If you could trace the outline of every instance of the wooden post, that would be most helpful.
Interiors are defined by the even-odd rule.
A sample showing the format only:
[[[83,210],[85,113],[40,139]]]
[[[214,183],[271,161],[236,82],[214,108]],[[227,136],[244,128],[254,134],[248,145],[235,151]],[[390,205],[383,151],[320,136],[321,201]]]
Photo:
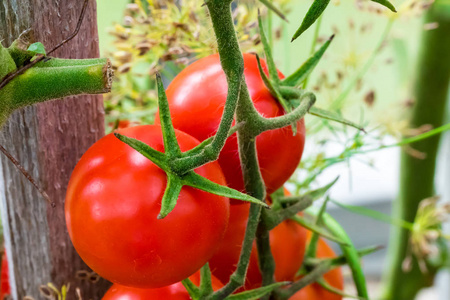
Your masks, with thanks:
[[[15,112],[0,132],[0,142],[33,176],[57,205],[54,209],[39,195],[35,189],[4,156],[0,156],[0,208],[10,271],[10,279],[13,299],[23,299],[26,295],[38,299],[45,299],[40,295],[39,287],[50,282],[59,288],[64,284],[70,283],[70,290],[67,299],[77,299],[75,291],[79,286],[83,300],[100,299],[109,285],[106,281],[101,280],[95,284],[86,280],[83,282],[75,277],[78,270],[89,270],[74,250],[66,229],[64,213],[64,202],[67,184],[74,166],[87,148],[104,135],[104,114],[102,96],[87,95],[67,98],[26,108]],[[34,30],[35,40],[42,42],[49,50],[71,34],[75,28],[83,5],[83,1],[66,0],[0,0],[0,39],[6,47],[25,30],[30,28]],[[70,42],[53,54],[57,57],[68,58],[93,58],[99,55],[96,19],[96,2],[91,0],[79,34]]]

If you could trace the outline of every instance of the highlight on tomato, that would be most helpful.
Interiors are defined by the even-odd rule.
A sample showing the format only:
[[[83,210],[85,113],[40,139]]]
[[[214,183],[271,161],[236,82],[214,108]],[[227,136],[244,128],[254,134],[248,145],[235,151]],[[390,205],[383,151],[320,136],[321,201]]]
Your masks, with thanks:
[[[103,300],[145,300],[154,299],[183,300],[190,300],[191,298],[185,288],[181,282],[176,283],[168,286],[154,289],[142,289],[130,287],[123,286],[115,284],[109,289],[102,299]],[[223,287],[223,284],[216,278],[212,275],[212,286],[214,291],[215,291]],[[188,278],[196,285],[200,286],[200,272],[198,271]]]
[[[306,240],[307,230],[291,220],[285,220],[269,232],[270,245],[276,266],[275,271],[275,277],[276,281],[293,281],[296,273],[302,265],[306,244]],[[209,262],[212,273],[220,280],[224,283],[228,282],[231,274],[235,271],[238,262],[247,223],[249,211],[249,203],[239,205],[232,205],[230,208],[230,216],[229,225],[220,247]],[[256,242],[254,242],[244,287],[247,290],[261,287],[262,279],[259,267]]]
[[[115,283],[142,288],[156,288],[173,284],[191,275],[203,266],[213,255],[223,238],[229,220],[229,199],[188,187],[183,187],[174,210],[165,219],[157,219],[161,206],[161,200],[167,184],[166,173],[152,162],[126,144],[118,140],[113,134],[109,134],[98,141],[84,154],[74,169],[68,187],[65,206],[66,221],[69,234],[75,248],[85,263],[101,276]],[[140,140],[158,151],[164,151],[161,127],[154,125],[146,125],[117,130],[120,134]],[[217,161],[195,168],[195,172],[221,185],[227,184]],[[182,151],[186,151],[200,144],[197,140],[186,133],[176,130],[176,136]]]
[[[221,67],[219,55],[211,55],[195,62],[186,68],[175,77],[166,90],[174,127],[187,133],[202,141],[215,134],[220,122],[227,96],[227,83],[225,75]],[[281,187],[293,173],[300,161],[303,151],[305,139],[305,128],[303,119],[297,122],[297,134],[293,135],[291,126],[265,132],[259,135],[256,139],[257,154],[262,175],[269,194]],[[260,114],[268,118],[282,116],[285,112],[279,102],[271,94],[265,85],[259,73],[256,57],[251,54],[244,54],[244,74],[250,95],[255,107]],[[219,157],[219,161],[229,186],[240,191],[244,191],[244,186],[240,161],[238,152],[237,137],[235,133],[227,141]],[[268,73],[265,61],[261,60],[263,70]],[[159,117],[158,112],[155,117],[155,123],[159,125]],[[279,71],[279,77],[284,77]]]
[[[305,287],[292,296],[289,300],[342,300],[342,296],[335,293],[328,291],[321,286],[317,283],[313,283]],[[336,268],[326,273],[323,277],[329,285],[339,290],[343,291],[344,287],[344,282],[342,272],[340,268]],[[321,258],[332,258],[336,257],[336,255],[330,246],[321,238],[318,241],[316,257]],[[308,240],[309,240],[312,232],[308,231]]]

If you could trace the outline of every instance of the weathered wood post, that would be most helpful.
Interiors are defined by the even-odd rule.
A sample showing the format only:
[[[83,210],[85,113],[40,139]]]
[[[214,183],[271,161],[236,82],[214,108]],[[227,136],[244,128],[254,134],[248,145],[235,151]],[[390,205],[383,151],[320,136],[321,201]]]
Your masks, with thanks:
[[[0,196],[2,221],[4,230],[6,250],[8,255],[13,299],[22,299],[26,296],[31,296],[35,299],[44,299],[39,292],[39,286],[52,282],[58,289],[63,284],[70,283],[70,292],[67,299],[76,299],[75,287],[80,287],[83,299],[100,299],[109,284],[103,280],[95,284],[78,280],[75,275],[78,270],[88,270],[74,249],[67,233],[64,217],[64,200],[68,181],[75,164],[87,148],[104,134],[104,116],[102,96],[87,95],[68,98],[26,108],[15,112],[0,132],[0,143],[34,176],[57,206],[53,208],[39,195],[35,189],[4,156],[0,156]],[[30,28],[34,30],[35,40],[42,42],[49,50],[72,33],[76,26],[84,1],[64,0],[0,0],[0,39],[6,47],[25,30]],[[96,2],[91,0],[82,26],[78,35],[71,41],[55,52],[53,56],[65,58],[93,58],[99,56],[96,16]]]

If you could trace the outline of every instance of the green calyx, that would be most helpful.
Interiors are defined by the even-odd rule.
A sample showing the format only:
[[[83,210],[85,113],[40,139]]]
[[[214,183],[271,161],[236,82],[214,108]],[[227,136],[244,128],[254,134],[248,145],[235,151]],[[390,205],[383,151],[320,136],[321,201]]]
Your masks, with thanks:
[[[173,167],[180,163],[180,158],[187,159],[197,159],[199,155],[201,156],[204,150],[204,145],[200,144],[202,150],[193,152],[192,156],[184,156],[179,147],[176,137],[174,128],[171,120],[169,107],[161,78],[158,74],[156,78],[158,89],[158,103],[160,111],[161,125],[163,136],[164,146],[166,153],[159,152],[141,141],[115,133],[117,138],[142,154],[166,172],[168,183],[162,201],[160,213],[158,217],[160,219],[164,218],[172,211],[175,206],[182,187],[186,185],[221,196],[246,201],[267,207],[267,204],[251,196],[213,182],[195,173],[193,169],[180,171],[178,167],[175,171]]]

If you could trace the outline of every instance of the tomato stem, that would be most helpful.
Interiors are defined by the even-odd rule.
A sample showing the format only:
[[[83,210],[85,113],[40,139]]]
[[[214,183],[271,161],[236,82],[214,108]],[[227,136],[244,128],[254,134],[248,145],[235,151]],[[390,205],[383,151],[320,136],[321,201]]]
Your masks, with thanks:
[[[319,279],[332,268],[332,262],[329,260],[325,260],[320,263],[310,272],[294,283],[287,289],[280,289],[276,290],[276,294],[275,298],[278,300],[287,300],[293,295],[301,289],[313,283]]]
[[[17,109],[25,106],[71,95],[86,94],[96,94],[109,92],[111,88],[112,78],[111,62],[107,59],[101,59],[92,64],[84,64],[77,60],[70,60],[58,61],[59,65],[50,67],[51,61],[41,63],[40,67],[34,67],[12,80],[0,90],[0,99],[2,99],[2,121],[6,120],[8,114]],[[89,63],[93,60],[88,60]]]
[[[316,100],[315,94],[307,92],[301,98],[301,102],[299,106],[294,110],[290,113],[286,114],[282,116],[271,118],[265,118],[259,115],[257,118],[258,126],[260,133],[264,132],[264,131],[276,129],[285,127],[293,123],[298,121],[304,117],[304,116],[314,104]]]

